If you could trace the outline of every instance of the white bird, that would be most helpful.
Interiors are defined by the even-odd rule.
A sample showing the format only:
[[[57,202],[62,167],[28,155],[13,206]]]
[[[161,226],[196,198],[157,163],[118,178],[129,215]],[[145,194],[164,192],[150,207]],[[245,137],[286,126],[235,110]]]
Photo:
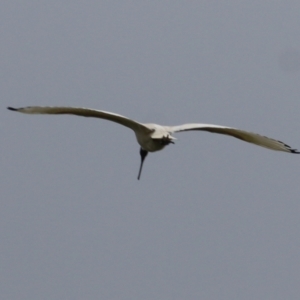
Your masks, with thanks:
[[[28,114],[68,114],[88,117],[92,117],[104,119],[118,123],[127,127],[133,130],[136,136],[137,141],[141,147],[140,150],[141,161],[137,179],[140,179],[142,169],[145,158],[149,152],[153,152],[161,150],[167,145],[174,142],[175,138],[171,135],[176,132],[197,130],[228,135],[242,140],[251,143],[270,149],[280,151],[300,154],[297,150],[280,141],[276,140],[257,134],[234,128],[209,124],[199,124],[195,123],[176,126],[163,126],[155,124],[143,124],[114,113],[103,111],[86,108],[68,107],[43,107],[33,106],[35,107],[14,108],[8,107],[9,110],[15,111]]]

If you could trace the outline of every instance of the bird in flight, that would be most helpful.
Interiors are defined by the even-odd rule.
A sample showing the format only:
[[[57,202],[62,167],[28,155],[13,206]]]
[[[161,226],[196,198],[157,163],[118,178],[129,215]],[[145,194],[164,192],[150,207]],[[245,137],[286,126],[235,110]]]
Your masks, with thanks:
[[[280,141],[254,133],[234,128],[223,126],[209,124],[193,123],[186,124],[175,126],[163,126],[156,124],[146,124],[138,122],[118,114],[94,109],[73,107],[45,107],[34,106],[19,108],[8,107],[9,110],[27,114],[68,114],[81,116],[98,118],[112,121],[127,127],[133,130],[136,136],[137,141],[141,147],[140,150],[141,161],[137,179],[139,180],[141,175],[143,164],[148,152],[155,152],[163,149],[166,145],[173,144],[175,139],[172,135],[173,133],[187,131],[205,131],[228,135],[253,144],[273,150],[299,154],[300,152],[284,143]]]

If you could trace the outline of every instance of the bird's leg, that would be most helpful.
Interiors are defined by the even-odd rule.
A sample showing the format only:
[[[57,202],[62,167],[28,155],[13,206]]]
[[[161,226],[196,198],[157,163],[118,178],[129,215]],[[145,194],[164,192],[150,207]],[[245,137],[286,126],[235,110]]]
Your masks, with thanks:
[[[140,178],[143,165],[143,163],[148,153],[149,152],[141,148],[140,149],[141,162],[139,171],[137,179],[139,180]]]
[[[161,144],[164,145],[169,145],[170,143],[174,144],[174,142],[169,136],[169,135],[165,136],[161,139]]]

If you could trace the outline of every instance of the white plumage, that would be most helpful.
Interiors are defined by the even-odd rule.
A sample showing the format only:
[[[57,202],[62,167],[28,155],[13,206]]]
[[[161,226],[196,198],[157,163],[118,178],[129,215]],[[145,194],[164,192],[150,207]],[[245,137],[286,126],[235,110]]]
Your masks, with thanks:
[[[143,163],[145,158],[149,152],[154,152],[162,149],[167,145],[173,142],[175,138],[171,135],[176,132],[189,131],[205,131],[222,134],[229,135],[244,141],[273,150],[282,151],[292,153],[300,153],[283,142],[273,139],[254,133],[234,128],[216,125],[196,123],[190,124],[185,124],[177,126],[163,126],[155,124],[143,124],[114,113],[86,108],[68,107],[40,107],[36,106],[34,107],[15,108],[9,107],[7,108],[10,110],[28,114],[67,114],[105,119],[125,126],[133,130],[136,136],[138,142],[141,147],[140,152],[141,158],[141,162],[138,177],[140,179]]]

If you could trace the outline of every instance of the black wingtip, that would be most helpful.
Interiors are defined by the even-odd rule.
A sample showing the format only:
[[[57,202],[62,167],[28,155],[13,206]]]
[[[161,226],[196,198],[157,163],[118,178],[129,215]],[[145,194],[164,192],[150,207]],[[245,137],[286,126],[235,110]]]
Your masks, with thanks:
[[[7,107],[7,109],[13,111],[17,111],[17,109],[12,107]]]
[[[290,149],[291,153],[298,154],[300,154],[300,152],[296,149],[291,149],[291,151]]]
[[[278,142],[280,143],[285,147],[288,152],[295,154],[300,154],[300,153],[297,149],[293,149],[288,145],[280,141]]]

